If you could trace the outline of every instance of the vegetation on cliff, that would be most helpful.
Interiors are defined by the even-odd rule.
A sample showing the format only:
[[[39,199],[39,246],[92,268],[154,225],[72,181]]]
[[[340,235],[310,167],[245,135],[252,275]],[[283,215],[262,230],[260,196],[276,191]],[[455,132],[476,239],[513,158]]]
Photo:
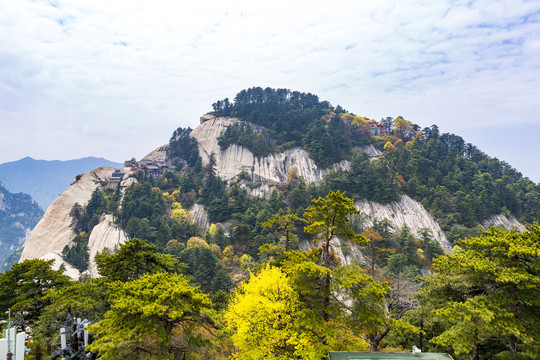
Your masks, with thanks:
[[[525,234],[509,230],[478,231],[477,224],[492,214],[512,214],[531,224],[540,217],[539,187],[505,163],[489,157],[456,135],[440,134],[436,126],[423,129],[400,117],[374,123],[319,100],[315,95],[288,91],[256,88],[239,92],[233,103],[224,100],[214,104],[215,115],[232,116],[247,120],[227,129],[220,140],[222,147],[237,143],[252,149],[257,156],[301,145],[322,167],[349,158],[350,169],[330,172],[320,184],[309,184],[292,168],[285,182],[271,185],[269,197],[248,197],[249,176],[243,173],[227,183],[216,175],[214,155],[204,167],[190,129],[177,129],[171,138],[169,152],[176,168],[157,178],[141,173],[121,197],[120,188],[97,188],[87,206],[75,206],[71,213],[78,238],[63,254],[72,261],[78,261],[91,230],[105,212],[113,215],[132,240],[95,256],[101,278],[67,284],[50,267],[50,262],[24,263],[0,277],[3,306],[32,307],[32,351],[29,356],[34,359],[50,354],[59,334],[50,331],[51,325],[67,315],[85,317],[93,311],[96,323],[89,330],[97,337],[91,348],[103,358],[164,359],[226,359],[324,359],[328,350],[408,351],[414,345],[421,345],[423,351],[446,352],[464,358],[534,358],[540,345],[537,325],[540,228],[533,224]],[[454,252],[446,255],[427,229],[413,234],[409,228],[393,229],[387,220],[368,219],[355,208],[353,199],[367,198],[384,204],[398,199],[404,193],[416,198],[433,214],[457,246]],[[195,204],[204,205],[211,227],[204,231],[194,226],[189,209]],[[43,294],[37,290],[22,300],[17,284],[39,287],[41,277],[55,279]],[[374,158],[354,147],[369,143],[383,154]],[[34,278],[34,268],[43,269]]]
[[[351,168],[347,171],[337,171],[327,176],[324,191],[339,190],[346,191],[356,198],[364,198],[382,203],[398,200],[401,194],[407,194],[420,202],[437,218],[453,240],[473,232],[469,230],[492,215],[512,214],[525,223],[531,223],[540,217],[540,186],[525,178],[508,164],[490,157],[455,134],[441,133],[436,125],[420,130],[419,126],[400,117],[394,119],[386,118],[375,124],[353,114],[348,113],[339,106],[335,107],[312,94],[295,92],[286,89],[252,88],[238,92],[233,102],[223,100],[214,104],[215,116],[234,116],[251,123],[263,126],[263,130],[256,131],[247,123],[236,124],[227,129],[219,140],[223,149],[235,142],[245,146],[257,156],[265,156],[272,152],[295,146],[304,147],[319,166],[328,167],[343,159],[351,159]],[[354,150],[354,145],[373,144],[384,153],[373,161],[364,153]],[[374,125],[381,130],[372,131]]]
[[[540,337],[536,328],[538,303],[540,227],[536,225],[523,234],[508,230],[491,230],[481,237],[460,240],[454,253],[434,259],[433,273],[421,281],[415,270],[426,258],[419,242],[404,227],[396,238],[384,231],[384,224],[377,223],[368,231],[358,232],[353,218],[356,212],[351,200],[337,191],[315,199],[302,218],[305,234],[320,234],[324,240],[307,251],[287,250],[284,242],[276,242],[274,247],[261,247],[262,256],[257,260],[237,252],[241,245],[236,243],[223,249],[200,238],[190,238],[183,248],[177,240],[167,245],[167,249],[209,249],[228,270],[235,269],[239,287],[234,291],[214,291],[205,285],[197,286],[197,274],[185,277],[186,266],[180,263],[181,257],[156,252],[160,247],[139,239],[131,239],[114,253],[104,252],[96,260],[102,280],[87,279],[77,283],[68,283],[58,272],[50,269],[51,261],[29,260],[0,276],[3,306],[20,310],[31,326],[33,338],[31,359],[50,353],[59,336],[50,330],[52,322],[66,315],[87,316],[89,311],[95,311],[95,324],[89,330],[97,337],[90,349],[104,358],[124,357],[128,352],[133,359],[206,358],[265,358],[269,355],[286,359],[324,359],[327,350],[393,350],[408,349],[423,338],[423,351],[446,352],[476,360],[487,357],[516,358],[533,358],[538,351]],[[328,246],[337,236],[347,238],[368,248],[370,241],[390,245],[389,238],[399,242],[394,251],[381,251],[377,255],[386,255],[386,266],[373,268],[359,258],[349,265],[342,264],[333,247]],[[208,234],[209,241],[226,235],[214,228]],[[182,261],[191,268],[192,262]]]

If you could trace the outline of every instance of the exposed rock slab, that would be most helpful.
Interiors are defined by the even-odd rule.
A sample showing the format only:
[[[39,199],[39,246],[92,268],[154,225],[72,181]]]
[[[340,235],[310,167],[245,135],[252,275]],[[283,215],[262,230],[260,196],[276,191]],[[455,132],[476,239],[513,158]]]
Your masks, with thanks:
[[[59,270],[62,265],[64,266],[64,274],[68,276],[73,280],[79,280],[81,275],[78,269],[77,269],[70,264],[64,261],[60,253],[58,252],[53,252],[42,255],[40,258],[42,260],[54,260],[52,267],[55,270]]]
[[[140,161],[149,161],[161,163],[166,163],[167,161],[167,153],[169,148],[169,144],[166,144],[159,147],[152,151],[141,159]]]
[[[211,118],[204,122],[191,132],[191,136],[198,140],[200,154],[204,165],[208,165],[211,154],[215,154],[216,166],[216,172],[223,180],[230,181],[243,171],[255,182],[282,183],[286,181],[289,170],[293,167],[298,168],[298,174],[308,182],[318,182],[322,180],[323,176],[333,169],[347,169],[350,165],[349,161],[343,161],[336,164],[330,169],[320,169],[309,156],[305,150],[298,148],[291,149],[262,158],[257,158],[247,148],[234,144],[222,151],[219,146],[217,138],[231,125],[240,121],[234,118]]]
[[[116,247],[124,243],[129,239],[126,233],[119,226],[115,225],[113,215],[108,214],[93,228],[89,237],[88,248],[89,246],[89,272],[91,277],[95,278],[99,276],[96,264],[94,259],[97,253],[103,251],[103,249],[108,248],[112,250]]]
[[[205,231],[209,229],[210,228],[210,224],[205,210],[203,205],[199,204],[194,204],[190,211],[191,211],[192,215],[192,220],[194,224],[195,224],[201,229]]]
[[[515,229],[520,232],[527,231],[526,227],[513,216],[511,215],[507,217],[501,214],[499,215],[493,215],[488,218],[481,223],[482,228],[487,229],[491,227],[502,227],[506,229]]]
[[[93,192],[102,181],[106,181],[115,170],[113,167],[101,167],[84,175],[75,183],[63,192],[49,207],[37,225],[32,231],[23,249],[20,261],[31,259],[39,258],[49,253],[54,253],[61,250],[72,241],[75,235],[71,227],[71,218],[69,214],[74,204],[77,203],[84,205],[88,202]]]
[[[382,152],[374,147],[371,143],[370,145],[361,146],[356,148],[358,150],[366,152],[369,156],[373,158],[382,155]]]
[[[451,251],[452,247],[441,228],[435,220],[420,203],[404,194],[399,201],[392,202],[385,205],[366,200],[362,200],[355,203],[356,207],[372,218],[381,219],[388,219],[396,232],[406,224],[414,235],[418,236],[422,228],[426,228],[430,230],[434,240],[437,241],[446,252]]]

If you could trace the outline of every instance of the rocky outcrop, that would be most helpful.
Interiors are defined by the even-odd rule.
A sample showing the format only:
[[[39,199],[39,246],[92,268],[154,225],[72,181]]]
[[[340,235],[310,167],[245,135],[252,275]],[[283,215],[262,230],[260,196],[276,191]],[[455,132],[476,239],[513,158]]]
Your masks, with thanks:
[[[195,224],[201,229],[205,231],[209,229],[210,228],[210,224],[205,210],[203,205],[199,204],[194,204],[190,211],[191,213],[193,223]]]
[[[211,154],[215,154],[216,166],[216,174],[224,180],[229,181],[233,179],[239,174],[243,172],[249,177],[252,182],[271,183],[284,183],[287,179],[289,169],[295,166],[298,170],[298,175],[303,177],[308,182],[318,182],[322,180],[323,176],[333,169],[347,169],[350,164],[347,160],[336,164],[331,169],[320,169],[313,161],[305,150],[298,148],[291,149],[262,158],[257,158],[247,148],[234,144],[221,151],[217,139],[227,127],[240,120],[233,118],[209,118],[190,133],[198,141],[199,151],[204,165],[208,165]]]
[[[159,147],[154,150],[141,159],[140,161],[148,161],[162,163],[167,163],[168,161],[167,154],[169,147],[168,143]]]
[[[333,239],[330,244],[333,252],[341,261],[343,265],[347,265],[353,263],[367,264],[366,259],[364,255],[361,250],[361,246],[351,243],[342,244],[339,239]]]
[[[40,259],[45,260],[54,260],[52,267],[55,270],[59,270],[63,266],[64,270],[64,274],[68,276],[73,280],[79,280],[81,275],[78,269],[77,269],[70,264],[64,261],[59,251],[48,253],[40,257]]]
[[[207,121],[215,118],[216,117],[210,114],[206,114],[200,117],[200,124],[201,124]]]
[[[90,276],[95,278],[99,276],[96,265],[94,260],[97,253],[103,251],[103,249],[108,248],[112,250],[124,243],[129,239],[126,233],[118,226],[114,224],[113,216],[109,214],[104,216],[100,223],[93,228],[89,238],[88,246],[89,250],[89,269]]]
[[[74,204],[85,205],[90,198],[93,191],[98,187],[101,182],[107,181],[115,170],[113,167],[101,167],[80,177],[80,179],[63,192],[49,207],[37,225],[32,231],[23,249],[20,261],[28,259],[40,258],[46,254],[53,253],[60,251],[68,244],[72,241],[75,235],[71,227],[71,218],[69,214]]]
[[[446,252],[451,251],[452,247],[441,228],[435,220],[420,203],[404,194],[399,201],[392,202],[385,205],[366,200],[362,200],[355,203],[356,207],[371,218],[375,218],[380,220],[384,219],[388,219],[396,232],[406,224],[415,236],[418,236],[422,228],[430,229],[433,239],[437,241]]]
[[[418,236],[421,229],[425,228],[430,230],[434,240],[437,241],[446,252],[450,252],[452,247],[440,227],[433,218],[420,203],[405,195],[398,201],[389,203],[385,205],[366,200],[362,200],[355,203],[355,206],[366,215],[366,226],[371,226],[374,219],[382,220],[387,218],[393,227],[394,232],[399,231],[404,225],[408,226],[413,234]],[[362,263],[367,264],[365,257],[361,250],[362,247],[336,238],[331,241],[331,248],[335,255],[340,259],[343,264],[358,263]],[[309,241],[304,241],[300,243],[300,248],[305,251],[314,244]]]
[[[374,147],[371,143],[370,145],[361,146],[356,148],[356,150],[363,151],[367,153],[371,158],[374,158],[379,156],[382,155],[382,152]]]
[[[513,216],[511,215],[507,217],[501,214],[499,215],[493,215],[488,218],[481,223],[482,228],[487,229],[491,227],[501,227],[507,229],[514,229],[521,232],[527,231],[526,227],[521,223]]]

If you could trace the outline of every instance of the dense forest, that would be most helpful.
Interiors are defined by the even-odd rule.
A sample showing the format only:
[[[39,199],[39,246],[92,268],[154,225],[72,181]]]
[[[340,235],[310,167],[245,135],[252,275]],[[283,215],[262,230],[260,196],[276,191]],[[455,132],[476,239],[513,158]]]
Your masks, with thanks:
[[[276,185],[267,197],[248,197],[246,187],[254,186],[241,175],[227,183],[217,176],[214,157],[204,166],[190,129],[177,128],[170,140],[169,155],[176,168],[157,178],[139,172],[137,183],[124,190],[109,186],[97,187],[86,206],[75,205],[71,212],[76,240],[63,250],[64,259],[84,270],[88,260],[88,235],[102,214],[112,214],[131,239],[117,249],[106,250],[95,257],[101,278],[70,281],[59,271],[53,270],[51,261],[30,260],[17,264],[0,276],[0,312],[11,308],[20,328],[31,332],[29,359],[46,359],[59,347],[58,327],[69,315],[93,320],[89,330],[94,340],[88,349],[104,359],[325,359],[327,351],[409,351],[414,344],[426,352],[448,352],[457,359],[537,359],[540,352],[540,270],[539,247],[540,187],[503,162],[490,157],[454,134],[441,134],[436,126],[422,129],[401,117],[381,119],[379,133],[371,132],[373,122],[320,100],[315,95],[280,89],[253,88],[239,92],[233,102],[225,99],[214,103],[214,115],[236,117],[244,121],[226,130],[219,141],[222,148],[237,142],[261,157],[293,147],[303,147],[320,166],[327,167],[340,160],[350,160],[350,169],[330,172],[320,184],[307,183],[297,172],[291,170],[286,182]],[[407,194],[429,209],[455,246],[453,252],[446,255],[427,228],[416,235],[406,226],[395,230],[387,220],[369,219],[355,208],[353,200],[368,199],[387,204]],[[478,224],[490,215],[511,213],[530,226],[527,232],[499,229],[482,231]],[[203,205],[212,226],[205,232],[193,224],[191,209],[194,204]],[[382,152],[374,159],[357,147],[370,144]],[[345,264],[344,255],[353,260]]]
[[[265,156],[271,153],[295,146],[303,147],[319,166],[327,167],[343,159],[351,159],[351,170],[331,174],[327,177],[325,191],[338,190],[346,191],[355,198],[365,198],[382,203],[398,200],[401,194],[407,194],[420,202],[440,221],[444,230],[451,233],[453,239],[471,232],[473,227],[491,215],[500,214],[512,214],[524,223],[531,223],[540,218],[540,186],[525,178],[508,164],[490,157],[457,135],[440,132],[436,125],[422,129],[417,125],[400,117],[380,119],[379,125],[384,130],[378,135],[373,135],[367,119],[348,112],[339,106],[335,107],[312,94],[295,92],[286,89],[252,88],[238,92],[232,103],[226,99],[213,104],[215,116],[236,116],[246,122],[232,126],[219,138],[222,149],[233,143],[238,143],[248,148],[257,156]],[[371,144],[383,151],[383,155],[372,161],[365,153],[355,150],[356,146]],[[250,124],[261,125],[263,129],[254,129]]]

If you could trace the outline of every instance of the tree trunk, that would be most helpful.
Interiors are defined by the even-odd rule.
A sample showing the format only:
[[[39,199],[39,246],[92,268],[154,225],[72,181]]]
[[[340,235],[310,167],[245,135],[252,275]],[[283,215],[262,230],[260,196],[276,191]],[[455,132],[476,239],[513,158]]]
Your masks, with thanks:
[[[380,343],[388,333],[390,330],[389,326],[384,329],[386,330],[384,330],[372,338],[371,345],[371,350],[372,352],[376,352],[380,351],[378,349],[380,345]]]
[[[330,274],[325,275],[324,284],[324,295],[323,314],[323,318],[326,323],[329,319],[329,316],[328,309],[330,305]]]
[[[479,352],[478,345],[477,343],[473,344],[475,345],[473,351],[471,360],[477,360],[481,359],[479,357]]]

